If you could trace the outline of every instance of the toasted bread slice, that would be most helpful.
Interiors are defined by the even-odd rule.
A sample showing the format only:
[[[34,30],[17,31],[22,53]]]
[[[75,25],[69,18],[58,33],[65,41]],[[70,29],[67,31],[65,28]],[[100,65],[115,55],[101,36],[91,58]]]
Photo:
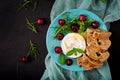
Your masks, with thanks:
[[[87,56],[83,54],[83,56],[82,57],[78,57],[77,60],[78,65],[83,67],[85,70],[89,70],[93,69],[92,65],[91,67],[88,60],[86,57]]]
[[[82,56],[77,58],[77,62],[79,66],[81,66],[86,70],[90,70],[96,68],[97,68],[103,65],[104,61],[105,61],[109,58],[110,54],[108,51],[107,51],[111,44],[111,42],[109,38],[111,36],[111,32],[98,29],[88,28],[87,31],[87,39],[86,37],[87,45],[85,51],[85,52]]]
[[[112,33],[108,31],[98,29],[88,28],[87,29],[87,35],[93,37],[94,38],[105,39],[103,40],[108,39],[110,38],[108,37],[110,37]]]
[[[98,61],[104,62],[107,58],[108,60],[108,58],[110,55],[108,51],[100,49],[100,48],[93,46],[87,46],[86,49],[86,54],[91,58],[95,60],[100,60]]]
[[[91,69],[100,67],[103,63],[102,62],[91,59],[90,57],[85,54],[83,54],[83,56],[78,58],[77,61],[79,66],[81,66],[86,70],[91,70]]]
[[[111,40],[110,42],[109,38],[111,34],[111,32],[106,31],[97,29],[89,28],[87,30],[87,44],[88,46],[93,45],[94,45],[101,48],[102,49],[106,50],[110,47],[111,43]]]

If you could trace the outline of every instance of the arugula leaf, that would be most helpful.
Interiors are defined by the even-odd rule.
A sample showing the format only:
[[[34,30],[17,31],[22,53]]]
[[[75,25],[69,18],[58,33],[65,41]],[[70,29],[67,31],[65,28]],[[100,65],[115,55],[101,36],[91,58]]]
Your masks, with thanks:
[[[67,25],[63,25],[65,26],[59,26],[55,27],[57,28],[56,32],[54,36],[54,39],[56,37],[58,33],[67,33],[71,32],[70,26],[69,28]]]
[[[87,17],[86,21],[79,21],[77,17],[77,16],[74,15],[72,21],[71,18],[70,20],[68,16],[64,18],[63,19],[67,22],[62,26],[58,25],[54,28],[56,28],[56,31],[54,37],[55,38],[58,33],[66,33],[73,32],[71,28],[71,25],[76,24],[78,24],[79,28],[78,32],[81,32],[79,33],[84,32],[85,32],[87,28],[91,27],[91,23],[95,21],[92,19],[88,19]],[[66,14],[66,13],[65,12],[65,14]]]
[[[92,19],[90,20],[87,19],[86,21],[79,21],[76,23],[80,25],[79,28],[79,32],[85,32],[87,28],[91,27],[91,23],[95,21],[95,20]]]

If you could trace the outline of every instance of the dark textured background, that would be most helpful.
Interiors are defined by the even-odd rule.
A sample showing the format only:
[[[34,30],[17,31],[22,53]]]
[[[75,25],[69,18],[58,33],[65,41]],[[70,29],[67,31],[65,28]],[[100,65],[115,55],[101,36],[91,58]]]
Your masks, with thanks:
[[[39,5],[36,11],[32,11],[31,9],[26,10],[24,9],[19,12],[17,12],[19,0],[1,0],[0,3],[0,80],[2,79],[5,80],[25,80],[23,79],[30,80],[40,80],[41,77],[44,72],[45,68],[44,60],[46,55],[47,55],[46,42],[46,33],[50,23],[50,13],[54,0],[39,0]],[[119,50],[120,40],[120,21],[115,21],[117,22],[112,22],[111,25],[110,32],[111,30],[112,34],[110,38],[112,42],[112,44],[110,48],[109,49],[111,55],[108,60],[110,67],[111,72],[113,79],[113,80],[117,77],[116,74],[119,73],[119,68],[120,68],[119,64],[120,48]],[[20,61],[21,56],[26,55],[29,49],[29,40],[31,40],[35,42],[39,47],[40,55],[38,59],[36,60],[31,61],[33,62],[27,63],[25,64]],[[26,21],[25,17],[28,17],[31,21],[35,21],[38,17],[42,17],[46,19],[46,24],[41,26],[37,26],[38,33],[37,34],[33,33],[27,28]]]

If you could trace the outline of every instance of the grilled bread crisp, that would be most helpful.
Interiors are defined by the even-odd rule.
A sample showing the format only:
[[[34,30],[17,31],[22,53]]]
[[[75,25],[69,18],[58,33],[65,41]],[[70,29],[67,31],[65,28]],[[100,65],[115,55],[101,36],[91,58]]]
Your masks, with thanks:
[[[110,55],[108,51],[106,50],[101,49],[98,47],[91,46],[87,46],[86,49],[86,53],[91,59],[95,60],[99,61],[98,60],[102,62],[104,62]]]
[[[77,61],[78,61],[78,65],[82,66],[85,70],[91,70],[91,69],[100,67],[103,63],[99,61],[92,59],[84,53],[83,56],[78,58]]]
[[[111,32],[98,29],[88,28],[87,31],[87,40],[86,38],[87,46],[85,52],[82,56],[77,58],[77,62],[79,66],[82,66],[85,70],[89,70],[100,67],[104,62],[105,61],[109,58],[110,54],[108,51],[109,46],[110,48],[111,42],[109,38],[111,36]]]
[[[106,31],[98,29],[88,28],[87,31],[87,44],[88,46],[93,45],[97,47],[99,47],[104,50],[106,50],[110,47],[111,43],[111,41],[109,39],[110,35],[111,37],[111,32]]]

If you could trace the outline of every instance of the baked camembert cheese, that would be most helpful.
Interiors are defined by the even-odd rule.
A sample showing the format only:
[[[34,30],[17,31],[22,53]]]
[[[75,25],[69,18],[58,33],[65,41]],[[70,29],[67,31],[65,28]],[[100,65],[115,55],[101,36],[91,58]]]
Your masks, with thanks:
[[[79,33],[68,33],[63,39],[61,43],[61,46],[62,50],[65,55],[71,50],[75,48],[80,49],[84,51],[86,47],[86,43],[84,37],[83,39],[83,35],[82,37]],[[68,57],[75,58],[79,57],[83,54],[78,52],[76,54],[78,55],[73,54]]]

